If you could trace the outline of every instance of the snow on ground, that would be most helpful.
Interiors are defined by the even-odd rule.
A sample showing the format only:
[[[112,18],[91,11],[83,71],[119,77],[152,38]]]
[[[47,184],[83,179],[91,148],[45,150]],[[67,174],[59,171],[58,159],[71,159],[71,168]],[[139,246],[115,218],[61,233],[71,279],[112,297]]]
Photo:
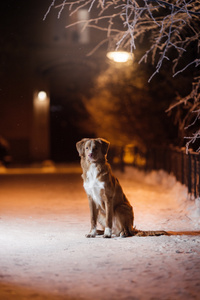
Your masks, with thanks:
[[[200,291],[200,235],[179,235],[152,237],[137,237],[104,239],[100,236],[93,239],[88,239],[84,236],[89,230],[89,211],[87,199],[82,186],[81,172],[79,166],[67,166],[61,167],[47,166],[42,168],[11,169],[9,170],[0,167],[0,299],[92,299],[160,300],[189,299],[199,299]],[[126,194],[134,208],[135,216],[135,225],[139,229],[178,231],[191,231],[200,230],[200,211],[199,200],[191,201],[187,195],[187,189],[163,171],[153,172],[147,175],[132,168],[127,168],[125,173],[115,172]]]

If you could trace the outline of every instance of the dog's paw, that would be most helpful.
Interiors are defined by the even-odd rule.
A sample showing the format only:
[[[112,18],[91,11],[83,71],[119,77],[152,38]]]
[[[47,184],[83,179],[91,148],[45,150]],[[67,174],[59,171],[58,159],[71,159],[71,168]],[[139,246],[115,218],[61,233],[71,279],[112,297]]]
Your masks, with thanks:
[[[103,237],[106,238],[111,238],[112,234],[112,232],[111,228],[106,227],[104,233]]]
[[[85,235],[87,239],[88,238],[95,238],[96,236],[96,234],[93,234],[89,233]]]
[[[92,229],[87,235],[86,233],[86,237],[89,238],[95,238],[96,236],[96,229]]]
[[[128,232],[124,230],[120,233],[120,237],[123,238],[125,238],[129,236]]]

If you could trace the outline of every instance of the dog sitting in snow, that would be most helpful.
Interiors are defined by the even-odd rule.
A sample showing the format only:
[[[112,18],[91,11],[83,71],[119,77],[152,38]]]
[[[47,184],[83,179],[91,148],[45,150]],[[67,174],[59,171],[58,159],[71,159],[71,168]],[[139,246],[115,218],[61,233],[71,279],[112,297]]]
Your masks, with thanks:
[[[91,217],[91,231],[85,236],[89,238],[95,236],[101,231],[97,231],[97,220],[104,229],[103,238],[111,238],[112,233],[118,236],[124,237],[136,235],[139,236],[162,235],[167,233],[163,231],[143,231],[137,230],[133,227],[134,217],[133,209],[131,205],[123,192],[118,180],[112,173],[110,165],[106,159],[109,146],[109,142],[101,138],[92,139],[84,138],[76,144],[79,155],[81,158],[81,165],[83,172],[82,176],[83,180],[83,185],[88,197]]]

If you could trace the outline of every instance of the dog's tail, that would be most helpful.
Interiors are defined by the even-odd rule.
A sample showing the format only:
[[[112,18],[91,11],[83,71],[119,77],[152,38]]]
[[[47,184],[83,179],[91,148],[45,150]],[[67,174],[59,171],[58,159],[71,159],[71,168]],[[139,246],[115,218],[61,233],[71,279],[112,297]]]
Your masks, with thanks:
[[[164,231],[146,231],[134,229],[135,230],[133,230],[131,235],[136,236],[142,237],[151,236],[156,236],[167,235],[171,235],[168,232]]]
[[[194,235],[192,236],[200,235],[200,231],[146,231],[138,230],[134,228],[133,232],[132,230],[132,235],[141,237],[150,236],[154,236],[169,235],[167,236],[176,235]]]
[[[131,228],[133,229],[129,229],[126,235],[122,235],[122,237],[133,236],[145,237],[150,236],[158,236],[165,235],[169,236],[174,235],[191,235],[195,236],[196,235],[200,235],[200,231],[161,231],[163,230],[155,231],[148,231],[138,230],[135,228]],[[97,230],[97,235],[102,235],[104,234],[104,230]]]

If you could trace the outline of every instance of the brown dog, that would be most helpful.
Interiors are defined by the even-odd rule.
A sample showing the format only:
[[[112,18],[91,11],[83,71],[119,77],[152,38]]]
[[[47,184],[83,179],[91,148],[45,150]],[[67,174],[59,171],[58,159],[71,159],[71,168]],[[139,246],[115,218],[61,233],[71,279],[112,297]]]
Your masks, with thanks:
[[[97,220],[101,224],[104,230],[104,238],[111,238],[112,233],[118,236],[124,237],[136,235],[143,236],[168,234],[163,231],[140,231],[133,228],[134,216],[132,207],[122,190],[118,180],[112,173],[110,165],[108,163],[106,158],[109,146],[109,142],[101,138],[92,139],[86,138],[79,141],[76,145],[77,149],[81,158],[81,165],[83,172],[82,176],[84,183],[83,185],[88,197],[91,217],[91,230],[85,237],[95,237],[98,232],[96,228],[97,224]]]

